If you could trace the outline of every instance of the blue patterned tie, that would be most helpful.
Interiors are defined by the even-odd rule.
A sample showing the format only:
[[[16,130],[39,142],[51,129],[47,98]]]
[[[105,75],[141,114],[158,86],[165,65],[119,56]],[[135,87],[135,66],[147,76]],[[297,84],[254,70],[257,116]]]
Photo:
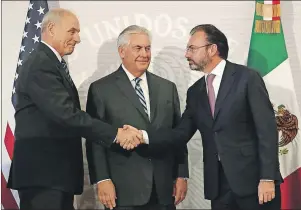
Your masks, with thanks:
[[[63,68],[65,71],[68,79],[72,86],[74,86],[74,84],[69,72],[69,70],[67,64],[63,58],[61,62]]]
[[[148,116],[148,112],[146,102],[143,91],[141,88],[140,83],[142,79],[140,78],[135,78],[134,80],[136,84],[135,86],[135,90],[142,105],[144,109],[144,110]]]

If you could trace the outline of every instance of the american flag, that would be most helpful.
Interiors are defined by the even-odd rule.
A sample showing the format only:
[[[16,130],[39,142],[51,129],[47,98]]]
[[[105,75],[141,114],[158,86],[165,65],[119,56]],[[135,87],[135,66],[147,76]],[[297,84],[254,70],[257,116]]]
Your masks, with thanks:
[[[9,114],[5,133],[4,138],[4,142],[2,152],[1,184],[1,201],[2,209],[19,209],[19,199],[18,194],[16,191],[8,189],[6,186],[9,174],[11,162],[13,156],[14,140],[14,133],[13,135],[14,127],[14,108],[16,103],[15,90],[15,84],[18,78],[20,68],[31,52],[36,49],[37,46],[41,39],[41,26],[42,20],[44,16],[48,11],[48,5],[47,1],[41,1],[31,0],[29,3],[24,29],[22,36],[22,41],[21,43],[15,76],[13,83],[12,96],[12,108],[8,110]]]

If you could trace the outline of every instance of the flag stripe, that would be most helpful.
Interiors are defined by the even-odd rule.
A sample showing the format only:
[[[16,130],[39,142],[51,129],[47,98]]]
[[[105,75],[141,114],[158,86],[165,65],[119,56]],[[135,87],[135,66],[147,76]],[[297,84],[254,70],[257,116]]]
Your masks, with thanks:
[[[8,123],[7,124],[6,131],[4,141],[5,146],[9,156],[12,161],[13,154],[14,144],[14,136]]]
[[[9,189],[6,187],[7,183],[1,170],[1,201],[3,208],[6,209],[19,209],[19,208],[10,189]]]
[[[5,145],[2,150],[2,163],[1,180],[2,182],[1,187],[2,195],[1,204],[4,209],[19,209],[18,205],[19,201],[19,197],[17,191],[6,188],[12,159],[13,158],[14,144],[15,139],[14,134],[14,130],[15,126],[14,123],[13,118],[15,111],[12,107],[16,107],[17,100],[16,93],[15,85],[18,81],[18,77],[19,71],[23,64],[29,56],[32,51],[36,49],[41,39],[41,26],[42,20],[44,16],[48,11],[48,5],[47,0],[36,1],[34,0],[30,0],[25,21],[24,30],[22,34],[22,39],[19,53],[19,57],[17,60],[17,66],[15,75],[15,79],[12,81],[13,85],[12,95],[11,100],[11,107],[8,107],[6,111],[10,114],[9,115],[4,138],[2,140]]]
[[[280,0],[273,0],[273,4],[280,4]],[[273,17],[272,20],[280,20],[280,17]]]
[[[282,209],[301,209],[301,201],[300,197],[301,193],[301,168],[300,168],[288,176],[284,179],[284,183],[281,186],[282,199],[281,201]]]

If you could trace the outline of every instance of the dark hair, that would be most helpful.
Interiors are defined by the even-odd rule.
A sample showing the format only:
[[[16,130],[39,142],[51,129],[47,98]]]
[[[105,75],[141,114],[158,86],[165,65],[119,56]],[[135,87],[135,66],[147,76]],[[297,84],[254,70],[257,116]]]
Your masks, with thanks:
[[[211,24],[203,24],[201,25],[196,26],[190,31],[190,35],[192,35],[197,32],[199,31],[203,31],[207,36],[207,40],[209,43],[216,44],[219,54],[220,57],[227,60],[229,48],[227,39],[225,35],[218,29],[213,25]]]

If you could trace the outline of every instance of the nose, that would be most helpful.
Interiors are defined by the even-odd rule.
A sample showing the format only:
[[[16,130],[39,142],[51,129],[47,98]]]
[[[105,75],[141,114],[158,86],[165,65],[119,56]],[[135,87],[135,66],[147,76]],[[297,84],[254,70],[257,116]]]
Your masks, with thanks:
[[[78,32],[75,36],[75,40],[77,44],[78,42],[78,45],[81,41],[79,33]]]
[[[145,48],[143,46],[141,49],[141,56],[146,57],[147,57],[147,52]]]
[[[189,58],[190,56],[190,55],[189,51],[186,51],[185,54],[185,58]]]

